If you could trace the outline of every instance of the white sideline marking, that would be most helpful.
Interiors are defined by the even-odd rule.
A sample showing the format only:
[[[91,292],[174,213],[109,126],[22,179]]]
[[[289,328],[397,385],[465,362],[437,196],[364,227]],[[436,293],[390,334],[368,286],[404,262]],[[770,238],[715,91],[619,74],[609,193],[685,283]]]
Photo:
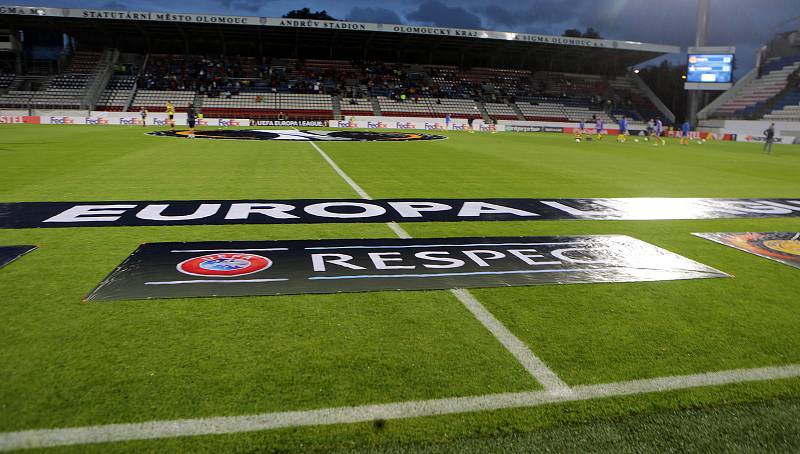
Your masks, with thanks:
[[[309,142],[336,172],[341,177],[356,191],[361,198],[366,199],[372,199],[354,180],[352,180],[349,176],[313,141],[309,141]]]
[[[399,419],[492,410],[539,406],[549,404],[640,394],[755,381],[772,380],[800,377],[800,363],[786,366],[730,370],[700,374],[666,377],[572,387],[571,392],[560,394],[544,391],[509,393],[346,407],[329,408],[314,410],[265,413],[253,415],[155,421],[55,429],[45,429],[0,433],[0,451],[35,448],[192,436],[228,434],[294,427],[367,422],[379,419]]]
[[[570,391],[569,386],[565,383],[517,337],[512,333],[498,320],[468,291],[464,289],[452,289],[451,292],[477,319],[521,364],[547,391],[556,394],[564,394]],[[309,142],[342,178],[364,199],[371,200],[370,196],[353,180],[314,142]],[[394,222],[388,222],[387,226],[400,238],[407,240],[413,237],[398,224]]]
[[[483,306],[471,293],[464,289],[452,289],[451,292],[501,343],[546,390],[554,394],[567,394],[571,392],[570,387],[565,383],[518,338],[512,333]]]
[[[413,237],[404,230],[400,225],[395,222],[388,222],[387,225],[399,238],[404,239],[410,239]]]

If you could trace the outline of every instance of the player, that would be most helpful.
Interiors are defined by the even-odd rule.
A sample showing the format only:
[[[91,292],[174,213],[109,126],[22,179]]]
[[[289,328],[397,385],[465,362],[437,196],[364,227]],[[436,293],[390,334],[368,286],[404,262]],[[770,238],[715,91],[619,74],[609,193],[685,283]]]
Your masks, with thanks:
[[[582,140],[582,136],[584,132],[585,128],[585,124],[584,120],[581,119],[579,123],[578,127],[575,132],[575,138],[576,142],[580,142]]]
[[[655,122],[654,128],[653,141],[654,141],[653,146],[658,146],[659,144],[666,145],[666,141],[662,138],[663,130],[663,124],[660,118],[657,118]]]
[[[596,135],[598,141],[602,140],[602,138],[604,134],[604,126],[603,121],[601,118],[597,118],[594,116],[592,117],[595,117]]]
[[[192,139],[195,138],[195,128],[197,116],[197,112],[194,107],[193,103],[189,103],[187,110],[187,121],[189,128],[189,133],[188,138]]]
[[[765,143],[763,149],[767,154],[771,154],[772,150],[772,145],[774,141],[774,137],[775,133],[774,128],[774,123],[773,122],[764,132],[765,139]]]
[[[685,121],[681,126],[681,135],[680,144],[684,146],[688,146],[690,138],[689,140],[690,125],[688,121]]]
[[[467,121],[468,123],[468,132],[470,133],[474,133],[473,124],[474,118],[471,116],[469,116]]]
[[[624,117],[620,117],[619,124],[619,132],[617,137],[617,141],[620,143],[625,143],[626,141],[627,129],[627,121],[625,117],[623,116]]]
[[[452,116],[448,113],[445,117],[445,129],[448,130],[450,129],[451,117]]]
[[[169,124],[171,129],[174,129],[175,125],[174,116],[175,112],[175,108],[173,104],[169,101],[167,101],[166,104],[166,110],[168,122]]]
[[[148,113],[145,107],[143,105],[140,110],[140,114],[142,122],[142,126],[145,127],[146,125],[146,118]]]

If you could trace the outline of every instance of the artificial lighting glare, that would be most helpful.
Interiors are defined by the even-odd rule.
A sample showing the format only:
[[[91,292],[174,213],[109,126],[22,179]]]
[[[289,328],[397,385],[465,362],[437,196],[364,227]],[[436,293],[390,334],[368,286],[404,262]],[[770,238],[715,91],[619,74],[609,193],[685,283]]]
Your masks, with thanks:
[[[641,71],[637,68],[632,71],[636,74],[637,74]]]

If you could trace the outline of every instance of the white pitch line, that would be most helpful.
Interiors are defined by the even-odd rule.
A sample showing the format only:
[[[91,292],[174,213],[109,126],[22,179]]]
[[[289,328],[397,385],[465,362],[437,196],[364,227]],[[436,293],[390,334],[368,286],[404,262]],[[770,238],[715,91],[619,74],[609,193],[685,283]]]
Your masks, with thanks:
[[[564,382],[517,337],[486,309],[471,293],[464,289],[452,289],[451,291],[462,303],[494,336],[547,391],[556,394],[567,394],[571,392],[570,387]]]
[[[451,292],[477,319],[518,361],[524,369],[544,387],[545,391],[555,394],[566,394],[570,392],[569,386],[564,382],[518,338],[497,319],[466,289],[451,289]],[[370,196],[331,159],[315,142],[309,142],[340,176],[364,199],[371,200]],[[409,239],[413,237],[398,224],[394,222],[388,222],[387,226],[400,238]]]
[[[208,435],[231,434],[285,428],[367,422],[377,420],[401,419],[482,411],[540,406],[548,404],[570,402],[656,392],[661,392],[748,382],[794,378],[800,377],[800,363],[785,366],[729,370],[700,374],[666,377],[591,385],[576,386],[568,393],[558,394],[546,391],[521,392],[391,403],[301,411],[276,412],[251,415],[172,420],[53,429],[45,429],[0,433],[0,451],[61,446]]]
[[[361,198],[371,200],[370,196],[353,180],[315,143],[316,142],[310,141],[309,142],[318,152],[323,158],[336,172],[341,177],[356,191]]]

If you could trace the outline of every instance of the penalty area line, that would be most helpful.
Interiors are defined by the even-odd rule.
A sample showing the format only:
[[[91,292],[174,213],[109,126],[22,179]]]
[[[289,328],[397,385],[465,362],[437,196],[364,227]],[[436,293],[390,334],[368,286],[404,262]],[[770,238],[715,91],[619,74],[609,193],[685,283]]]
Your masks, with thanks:
[[[466,289],[451,289],[450,291],[462,304],[517,360],[529,374],[541,384],[547,392],[558,394],[570,393],[570,387],[564,382],[518,338],[495,317]],[[314,141],[309,142],[337,173],[364,199],[371,200],[370,196],[329,157]],[[413,237],[396,222],[389,222],[385,224],[401,239],[409,239]]]
[[[800,377],[800,363],[785,366],[730,370],[690,375],[674,376],[573,387],[569,393],[560,394],[543,391],[510,393],[345,407],[339,407],[314,410],[265,413],[252,415],[157,421],[55,429],[45,429],[0,433],[0,451],[61,446],[208,435],[232,434],[285,428],[369,422],[379,419],[387,420],[539,406],[543,405],[650,393],[682,390],[694,388]]]

